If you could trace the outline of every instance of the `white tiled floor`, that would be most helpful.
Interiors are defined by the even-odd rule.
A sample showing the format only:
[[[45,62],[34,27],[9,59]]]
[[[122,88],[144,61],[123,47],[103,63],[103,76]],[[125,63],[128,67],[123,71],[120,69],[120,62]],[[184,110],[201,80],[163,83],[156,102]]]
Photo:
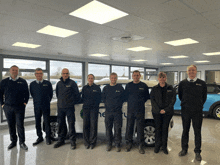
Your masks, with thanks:
[[[77,150],[70,150],[70,144],[68,143],[60,148],[54,149],[53,145],[47,146],[44,142],[34,147],[33,148],[32,143],[37,139],[34,126],[29,126],[25,127],[26,131],[26,143],[29,148],[29,150],[25,152],[18,146],[8,151],[7,147],[10,143],[10,138],[7,130],[0,130],[0,165],[70,165],[76,164],[85,165],[139,165],[143,164],[156,165],[186,165],[190,164],[211,165],[216,165],[220,164],[220,147],[219,143],[220,139],[220,121],[218,120],[206,118],[203,120],[202,139],[202,156],[203,160],[200,162],[194,161],[194,137],[193,132],[191,126],[189,148],[188,154],[184,157],[179,157],[177,153],[181,150],[180,143],[182,129],[181,120],[181,116],[174,116],[174,128],[170,131],[169,135],[169,139],[168,146],[169,154],[165,155],[162,151],[157,154],[153,152],[154,148],[145,148],[146,153],[142,155],[138,153],[138,149],[135,145],[130,152],[125,152],[125,143],[123,139],[123,147],[121,152],[117,153],[114,147],[110,152],[105,151],[106,147],[105,134],[99,134],[97,145],[93,150],[89,149],[88,150],[84,148],[82,137],[77,138]]]

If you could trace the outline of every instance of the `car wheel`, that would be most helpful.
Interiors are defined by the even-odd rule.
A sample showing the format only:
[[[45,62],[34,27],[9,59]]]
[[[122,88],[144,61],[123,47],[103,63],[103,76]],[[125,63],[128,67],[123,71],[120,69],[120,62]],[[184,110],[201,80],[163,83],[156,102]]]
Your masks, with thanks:
[[[51,138],[53,139],[57,139],[58,137],[58,127],[57,116],[51,116],[50,120],[51,134]]]
[[[155,146],[155,124],[151,122],[146,122],[146,124],[144,130],[144,134],[145,142],[146,146],[151,147]]]
[[[213,110],[213,114],[214,118],[220,120],[220,105],[217,105]]]

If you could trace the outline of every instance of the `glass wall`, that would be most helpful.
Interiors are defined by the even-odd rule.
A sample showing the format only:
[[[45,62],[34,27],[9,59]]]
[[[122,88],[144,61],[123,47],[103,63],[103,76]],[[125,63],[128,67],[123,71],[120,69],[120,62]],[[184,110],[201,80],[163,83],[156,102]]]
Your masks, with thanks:
[[[143,80],[144,78],[144,68],[140,67],[131,67],[130,72],[131,79],[132,79],[132,75],[133,71],[137,70],[140,71],[141,76],[140,80]]]
[[[178,72],[165,72],[167,75],[167,83],[171,85],[177,84],[178,82]]]
[[[112,65],[112,72],[113,72],[117,73],[118,77],[118,79],[129,79],[129,67],[125,66],[116,66]]]
[[[157,80],[157,69],[147,69],[149,68],[145,69],[146,73],[146,75],[145,79],[148,80]]]
[[[101,79],[101,81],[105,80],[109,80],[110,72],[110,65],[93,64],[91,64],[90,62],[88,65],[88,74],[93,74],[95,77],[95,82],[100,81]]]

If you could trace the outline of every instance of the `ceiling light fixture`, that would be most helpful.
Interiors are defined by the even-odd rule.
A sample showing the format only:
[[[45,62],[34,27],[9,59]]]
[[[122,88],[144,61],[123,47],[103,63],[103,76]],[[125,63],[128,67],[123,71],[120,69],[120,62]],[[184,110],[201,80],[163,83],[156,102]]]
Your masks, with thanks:
[[[37,33],[41,33],[54,36],[65,38],[78,33],[78,32],[65,29],[49,25],[37,31]]]
[[[179,46],[191,44],[199,43],[199,42],[190,38],[188,38],[184,39],[177,40],[165,42],[163,43],[168,44],[174,46]]]
[[[195,61],[193,62],[200,63],[206,63],[211,61],[203,60],[201,61]]]
[[[110,55],[102,54],[92,54],[89,56],[102,57],[108,56]]]
[[[68,14],[72,16],[73,16],[93,22],[100,24],[102,24],[118,19],[128,15],[128,14],[119,10],[109,6],[103,3],[99,2],[95,0],[91,2],[76,10],[70,13]]]
[[[138,59],[140,60],[131,60],[137,62],[143,62],[148,60]]]
[[[183,55],[180,55],[176,56],[168,56],[168,58],[178,59],[181,58],[188,58],[188,56]]]
[[[174,63],[159,63],[162,65],[172,65]]]
[[[140,46],[138,47],[128,48],[125,50],[137,51],[138,52],[139,51],[152,50],[152,48],[149,48]]]
[[[210,53],[203,53],[204,55],[209,56],[216,55],[220,55],[220,52],[212,52]]]
[[[32,44],[20,42],[17,42],[12,45],[13,46],[19,47],[32,48],[37,48],[41,46],[41,45]]]

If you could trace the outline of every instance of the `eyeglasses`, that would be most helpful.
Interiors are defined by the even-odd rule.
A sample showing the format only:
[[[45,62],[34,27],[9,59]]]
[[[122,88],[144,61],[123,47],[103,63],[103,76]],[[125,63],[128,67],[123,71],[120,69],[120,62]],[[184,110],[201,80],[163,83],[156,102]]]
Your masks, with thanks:
[[[67,74],[68,75],[70,73],[61,73],[63,74]]]

